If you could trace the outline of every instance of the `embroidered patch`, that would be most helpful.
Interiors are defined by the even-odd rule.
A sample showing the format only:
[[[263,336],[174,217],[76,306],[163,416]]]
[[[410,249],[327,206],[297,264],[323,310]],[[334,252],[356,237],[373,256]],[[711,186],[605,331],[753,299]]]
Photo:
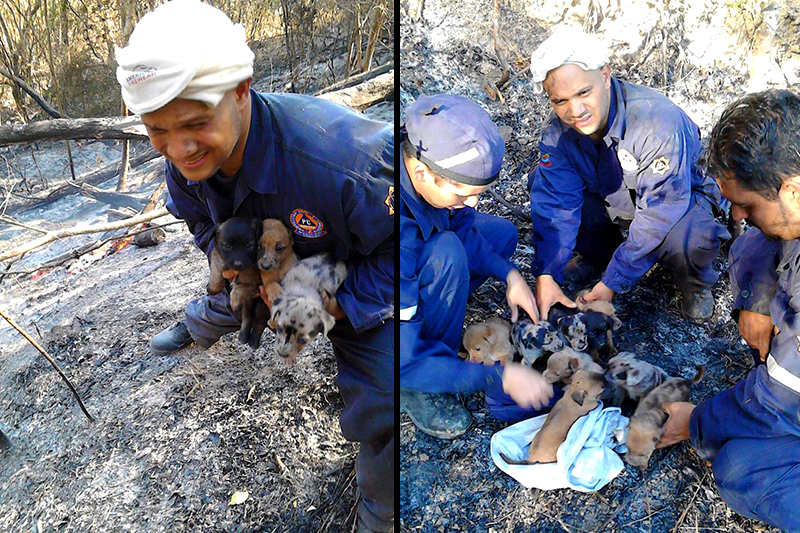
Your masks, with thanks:
[[[638,170],[638,163],[634,156],[628,151],[620,148],[617,152],[618,159],[620,163],[621,169],[631,172]]]
[[[322,222],[317,216],[306,210],[298,208],[292,211],[289,218],[291,224],[295,229],[295,233],[301,236],[311,238],[321,237],[327,233],[323,230],[324,226]]]
[[[544,167],[550,167],[552,163],[551,164],[551,159],[549,154],[545,153],[547,154],[542,155],[540,159],[539,164]]]
[[[389,217],[394,215],[394,186],[389,186],[388,190],[388,194],[384,202],[384,203],[388,208]]]
[[[663,176],[670,168],[669,164],[669,160],[665,157],[661,157],[655,160],[654,160],[651,166],[652,170],[654,174],[658,174]]]

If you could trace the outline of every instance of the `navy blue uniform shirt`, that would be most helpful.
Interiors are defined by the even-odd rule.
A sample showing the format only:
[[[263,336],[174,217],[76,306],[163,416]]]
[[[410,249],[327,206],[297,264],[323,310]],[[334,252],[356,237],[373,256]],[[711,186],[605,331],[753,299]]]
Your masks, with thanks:
[[[697,164],[702,148],[698,128],[681,109],[663,95],[651,89],[612,78],[609,116],[607,132],[599,143],[566,126],[553,112],[543,131],[540,143],[540,162],[530,176],[531,207],[533,223],[533,245],[536,251],[532,270],[536,275],[549,274],[562,284],[564,267],[572,255],[580,223],[584,192],[594,192],[605,198],[607,211],[612,221],[629,229],[628,238],[615,252],[601,280],[615,292],[626,293],[657,262],[656,250],[670,230],[689,209],[692,193],[704,194],[717,206],[721,197],[716,183],[701,172]]]
[[[209,181],[188,181],[175,166],[167,161],[166,180],[169,192],[168,209],[173,215],[186,221],[198,247],[208,255],[212,251],[214,226],[232,217],[277,218],[292,231],[295,252],[302,258],[324,251],[331,251],[337,259],[346,261],[349,273],[335,296],[357,332],[375,327],[394,315],[394,135],[391,124],[371,120],[353,110],[328,101],[303,95],[258,93],[251,90],[251,121],[241,169],[237,173],[233,198],[220,195]]]
[[[402,160],[400,166],[401,199],[400,206],[400,362],[401,386],[428,392],[470,392],[498,387],[502,392],[501,367],[469,363],[458,358],[456,352],[459,347],[452,347],[431,335],[423,336],[424,310],[418,310],[419,284],[419,274],[424,266],[418,260],[422,248],[435,232],[451,231],[456,234],[466,250],[470,271],[485,276],[491,276],[504,281],[511,270],[516,268],[514,264],[497,254],[474,227],[475,209],[468,207],[454,210],[434,208],[417,195]]]

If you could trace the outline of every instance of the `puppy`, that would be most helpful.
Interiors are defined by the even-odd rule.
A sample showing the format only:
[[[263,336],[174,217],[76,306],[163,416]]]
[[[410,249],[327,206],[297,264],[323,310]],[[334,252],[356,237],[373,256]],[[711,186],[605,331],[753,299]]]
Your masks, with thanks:
[[[214,233],[215,245],[210,257],[210,277],[207,289],[209,294],[218,294],[225,286],[225,280],[222,275],[223,270],[235,270],[240,273],[231,283],[230,304],[234,314],[241,323],[238,340],[254,349],[258,348],[269,314],[269,310],[261,298],[256,298],[261,280],[258,268],[255,263],[257,244],[261,236],[262,225],[258,220],[234,217],[217,226]]]
[[[296,264],[298,259],[292,248],[293,240],[288,228],[278,219],[265,219],[262,224],[262,233],[258,243],[257,264],[260,272],[261,284],[266,287],[275,282],[280,283],[290,268]]]
[[[511,328],[511,324],[502,319],[495,317],[481,323],[470,326],[466,329],[462,341],[469,354],[469,361],[475,363],[482,363],[486,365],[492,365],[499,361],[502,366],[513,358],[514,348],[509,339]]]
[[[622,352],[608,360],[608,374],[615,385],[626,393],[632,400],[637,401],[644,397],[655,388],[663,383],[669,376],[664,370],[657,366],[636,358],[635,354],[631,352]]]
[[[610,353],[617,353],[613,343],[613,330],[616,323],[619,328],[619,321],[613,317],[600,312],[592,311],[581,312],[561,317],[558,322],[558,329],[569,345],[576,350],[591,353],[595,358],[599,357],[599,350],[607,346]]]
[[[320,333],[326,335],[335,324],[335,318],[325,310],[323,297],[332,298],[347,275],[347,268],[344,262],[335,260],[330,252],[322,252],[299,261],[289,270],[280,285],[274,282],[265,289],[272,302],[272,315],[268,324],[276,332],[275,351],[287,364],[294,361],[298,353]]]
[[[680,401],[688,401],[690,397],[690,387],[701,380],[704,373],[704,368],[698,364],[696,374],[692,379],[670,378],[662,384],[654,389],[642,399],[630,420],[626,445],[628,449],[625,459],[630,464],[645,470],[657,443],[661,440],[668,415],[663,408],[663,404]]]
[[[517,351],[523,357],[523,364],[530,366],[540,357],[551,354],[564,348],[564,342],[555,327],[548,321],[540,320],[535,324],[529,319],[521,319],[512,327],[512,337],[513,343]]]
[[[585,370],[599,373],[603,373],[602,367],[598,364],[587,354],[573,350],[572,348],[567,347],[551,355],[547,362],[547,368],[543,374],[543,376],[548,383],[553,384],[560,382],[569,385],[575,372],[579,370]]]
[[[508,464],[528,464],[557,462],[557,449],[564,442],[571,427],[578,418],[587,414],[597,407],[598,401],[606,396],[606,380],[602,373],[580,370],[574,374],[571,385],[560,400],[556,403],[532,441],[527,461],[512,460],[502,453],[500,455]]]

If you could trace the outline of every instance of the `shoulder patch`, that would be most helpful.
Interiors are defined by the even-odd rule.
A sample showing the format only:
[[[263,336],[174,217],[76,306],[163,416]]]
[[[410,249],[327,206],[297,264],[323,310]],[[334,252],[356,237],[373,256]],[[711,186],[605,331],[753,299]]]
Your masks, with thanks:
[[[321,237],[327,233],[324,229],[324,225],[319,217],[304,209],[298,208],[292,211],[289,217],[289,221],[294,229],[294,232],[301,236],[311,238]]]
[[[624,149],[619,149],[617,152],[618,159],[620,163],[621,169],[631,172],[638,170],[638,163],[635,157],[628,151]]]
[[[665,157],[660,157],[653,161],[651,168],[654,174],[663,175],[670,169],[669,159]]]
[[[384,202],[384,203],[388,208],[388,212],[389,216],[394,216],[394,186],[392,185],[388,187],[388,194]]]
[[[544,167],[550,167],[552,163],[551,162],[551,158],[549,153],[544,153],[540,158],[539,164]]]

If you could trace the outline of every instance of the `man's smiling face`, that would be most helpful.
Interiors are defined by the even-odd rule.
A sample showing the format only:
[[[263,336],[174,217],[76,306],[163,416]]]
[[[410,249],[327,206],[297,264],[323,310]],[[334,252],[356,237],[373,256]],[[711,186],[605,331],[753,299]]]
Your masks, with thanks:
[[[154,148],[176,166],[184,177],[191,181],[200,181],[210,178],[219,170],[227,177],[232,177],[239,169],[249,126],[249,85],[243,94],[239,89],[228,91],[220,103],[213,108],[200,101],[176,99],[158,110],[142,115],[142,119]]]
[[[562,122],[584,135],[588,135],[596,140],[602,138],[607,124],[610,102],[610,86],[611,82],[610,69],[607,65],[599,69],[586,71],[574,64],[565,64],[549,72],[542,86],[547,94],[552,108]]]

